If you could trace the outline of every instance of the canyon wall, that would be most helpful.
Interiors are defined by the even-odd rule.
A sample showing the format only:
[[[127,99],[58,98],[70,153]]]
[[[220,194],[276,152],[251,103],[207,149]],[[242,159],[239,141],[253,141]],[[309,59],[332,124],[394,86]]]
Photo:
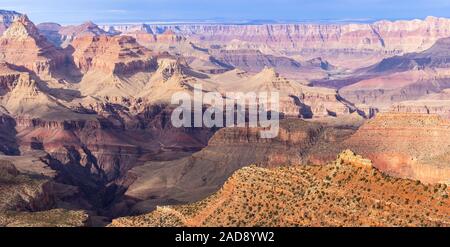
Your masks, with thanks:
[[[440,185],[428,186],[408,180],[392,178],[383,174],[372,166],[370,161],[348,150],[339,155],[335,161],[323,166],[299,166],[275,168],[270,169],[253,166],[245,167],[235,172],[226,182],[218,192],[199,202],[183,205],[161,206],[149,214],[115,219],[109,226],[116,227],[166,227],[170,226],[207,227],[238,226],[242,227],[261,226],[375,226],[448,226],[450,223],[448,219],[449,208],[448,189]]]
[[[371,159],[376,167],[382,171],[393,176],[419,180],[425,183],[450,183],[450,169],[448,165],[449,159],[450,141],[450,122],[434,114],[406,113],[380,113],[375,118],[370,120],[366,123],[353,135],[348,139],[343,142],[343,145]]]
[[[149,30],[153,33],[160,33],[168,29],[184,36],[204,42],[219,43],[228,43],[234,40],[238,40],[255,44],[265,44],[271,48],[293,53],[298,52],[306,54],[311,53],[332,53],[336,51],[346,52],[369,53],[375,52],[383,54],[392,54],[418,51],[427,49],[436,41],[441,38],[450,36],[450,19],[429,17],[424,20],[396,21],[381,21],[370,24],[280,24],[246,25],[204,24],[158,25],[147,25],[145,30]],[[115,25],[107,25],[104,29],[121,31],[133,29],[132,25],[118,25],[116,30]]]

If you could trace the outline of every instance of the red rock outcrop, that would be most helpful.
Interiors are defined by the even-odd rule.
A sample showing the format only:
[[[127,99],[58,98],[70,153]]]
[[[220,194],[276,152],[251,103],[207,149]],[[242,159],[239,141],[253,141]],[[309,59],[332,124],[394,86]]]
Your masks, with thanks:
[[[402,113],[380,113],[375,118],[370,120],[366,123],[353,135],[350,138],[343,142],[344,146],[350,148],[372,160],[375,167],[382,171],[394,176],[419,180],[426,183],[450,183],[450,166],[448,166],[450,159],[450,122],[436,115],[426,114]]]
[[[20,116],[35,117],[42,117],[48,119],[52,119],[64,117],[71,118],[77,115],[62,104],[37,82],[32,77],[29,73],[16,70],[14,67],[8,64],[2,64],[0,67],[0,93],[1,91],[0,102],[5,109],[14,117]]]
[[[114,219],[109,226],[116,227],[214,227],[291,226],[379,226],[449,226],[450,222],[447,216],[450,212],[449,190],[443,185],[426,185],[409,180],[390,177],[373,168],[370,161],[348,150],[339,155],[337,160],[322,166],[307,166],[303,165],[268,169],[252,165],[238,170],[228,179],[218,192],[198,202],[182,205],[160,206],[154,211],[148,214]]]
[[[157,36],[151,33],[148,33],[140,31],[137,32],[127,32],[126,35],[135,38],[138,43],[145,46],[149,44],[152,44],[157,42]]]
[[[85,73],[89,71],[99,71],[108,74],[131,74],[140,71],[147,71],[152,68],[154,68],[154,62],[152,58],[152,53],[138,44],[134,38],[127,36],[117,36],[113,37],[105,36],[86,36],[75,39],[72,44],[75,50],[73,55],[76,66],[83,72]]]
[[[50,76],[59,67],[65,64],[65,54],[60,50],[54,47],[44,36],[40,35],[38,30],[32,22],[25,16],[21,16],[5,31],[0,39],[0,61],[24,67],[32,71],[41,76]]]
[[[17,71],[17,70],[13,69],[11,65],[7,63],[0,63],[0,94],[3,96],[7,93],[13,90],[20,80],[29,80],[29,77],[27,73]]]

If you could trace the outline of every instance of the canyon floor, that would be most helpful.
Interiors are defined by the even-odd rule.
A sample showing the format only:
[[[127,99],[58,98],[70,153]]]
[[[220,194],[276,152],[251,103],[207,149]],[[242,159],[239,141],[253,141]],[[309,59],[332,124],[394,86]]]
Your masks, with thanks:
[[[26,15],[11,11],[0,11],[0,226],[336,226],[449,226],[450,137],[450,19],[432,17],[410,21],[381,21],[369,24],[266,24],[256,25],[186,24],[130,24],[98,25],[92,22],[67,26],[54,23],[35,24]],[[202,114],[206,114],[213,101],[237,99],[229,96],[230,92],[248,93],[275,92],[279,94],[279,108],[266,110],[280,115],[279,130],[275,138],[268,139],[261,136],[262,127],[250,127],[247,114],[240,127],[173,127],[172,116],[179,106],[171,101],[176,92],[191,96],[200,85],[203,94],[214,93],[214,99],[199,106]],[[223,115],[226,121],[226,111],[221,109],[214,116]],[[256,96],[255,103],[264,100],[262,96]]]

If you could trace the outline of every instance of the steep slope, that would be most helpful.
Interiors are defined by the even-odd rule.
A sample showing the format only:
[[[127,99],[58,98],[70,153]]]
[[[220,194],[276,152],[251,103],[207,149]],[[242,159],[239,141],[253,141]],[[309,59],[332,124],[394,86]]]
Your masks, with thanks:
[[[259,168],[254,166],[243,168],[235,173],[225,184],[220,191],[206,199],[196,203],[182,206],[160,207],[155,211],[146,215],[115,219],[110,226],[448,226],[450,222],[448,218],[450,201],[448,195],[450,191],[443,185],[428,186],[409,180],[390,178],[372,167],[372,162],[347,150],[339,155],[336,161],[325,166],[296,166],[271,169]]]
[[[41,76],[47,77],[54,73],[57,68],[65,64],[66,60],[65,54],[60,50],[56,48],[41,35],[33,23],[29,20],[27,16],[21,16],[5,31],[0,39],[0,61],[24,67],[29,70]]]
[[[107,74],[113,73],[118,74],[134,73],[134,72],[148,69],[151,65],[151,53],[147,50],[138,44],[134,38],[126,36],[109,37],[104,35],[100,36],[94,36],[88,35],[77,38],[72,44],[75,50],[73,55],[74,57],[75,63],[80,70],[85,73],[91,70],[95,70],[104,72]]]
[[[220,129],[209,142],[207,147],[190,157],[162,162],[149,162],[142,166],[134,168],[128,173],[126,181],[130,182],[124,198],[115,207],[119,209],[130,205],[133,212],[147,212],[154,209],[156,205],[178,204],[199,200],[213,192],[237,169],[250,164],[256,164],[267,167],[297,164],[311,164],[324,165],[331,161],[343,150],[351,148],[372,159],[374,167],[391,176],[419,180],[423,183],[450,183],[450,170],[448,166],[449,159],[448,134],[448,123],[436,116],[415,114],[380,114],[374,120],[370,120],[357,129],[351,126],[352,121],[340,119],[336,123],[328,122],[321,124],[305,122],[293,119],[283,120],[280,127],[280,135],[274,139],[258,139],[258,129],[236,128]]]
[[[259,164],[266,167],[304,163],[308,162],[308,151],[319,142],[339,143],[342,139],[334,137],[321,124],[311,123],[296,119],[281,120],[279,137],[272,139],[261,139],[259,133],[260,129],[246,128],[225,128],[216,132],[205,148],[191,156],[175,160],[159,162],[147,162],[145,165],[133,168],[127,175],[127,181],[131,181],[122,202],[118,203],[116,207],[131,206],[133,212],[147,212],[154,209],[158,205],[193,202],[204,198],[217,190],[234,171],[251,164]],[[322,137],[326,132],[329,139],[325,141]]]
[[[347,140],[343,142],[344,146],[352,149],[371,159],[376,167],[382,171],[393,176],[408,178],[419,180],[425,183],[450,183],[450,166],[448,165],[450,160],[450,122],[436,115],[426,114],[402,113],[384,113],[378,115],[364,124],[358,131]]]
[[[13,150],[20,149],[20,154],[34,156],[38,153],[44,153],[37,157],[58,173],[58,181],[78,187],[83,192],[81,197],[85,200],[101,214],[110,214],[109,207],[116,197],[123,193],[123,188],[117,185],[121,182],[128,170],[149,160],[173,160],[190,154],[203,148],[214,131],[210,129],[173,128],[170,123],[170,118],[172,109],[163,105],[148,106],[138,114],[132,113],[127,108],[123,109],[114,103],[102,103],[97,106],[96,114],[82,114],[81,117],[71,119],[66,116],[57,115],[55,119],[16,117],[13,121],[14,125],[11,131],[11,144],[5,147]]]
[[[423,52],[406,54],[402,56],[396,56],[389,58],[385,59],[379,63],[373,66],[372,71],[376,72],[397,71],[403,71],[419,69],[430,68],[449,68],[450,56],[450,38],[444,38],[436,41],[436,43],[431,47]]]
[[[59,32],[63,26],[57,23],[49,22],[44,22],[46,23],[41,23],[37,25],[36,26],[41,34],[46,37],[48,41],[52,43],[56,46],[61,46],[63,37],[61,36]]]
[[[16,131],[14,131],[15,125],[15,121],[3,107],[0,107],[0,154],[12,155],[16,155],[19,153],[18,146],[16,139]]]

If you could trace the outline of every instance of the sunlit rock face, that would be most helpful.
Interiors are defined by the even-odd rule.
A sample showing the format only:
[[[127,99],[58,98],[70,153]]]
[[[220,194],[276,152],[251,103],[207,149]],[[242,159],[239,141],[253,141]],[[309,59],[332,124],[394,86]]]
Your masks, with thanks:
[[[20,16],[16,21],[12,23],[10,27],[5,31],[0,39],[0,61],[24,67],[29,70],[41,76],[49,76],[57,70],[57,68],[65,64],[65,54],[59,49],[55,47],[43,36],[39,32],[35,25],[29,20],[27,16]]]

